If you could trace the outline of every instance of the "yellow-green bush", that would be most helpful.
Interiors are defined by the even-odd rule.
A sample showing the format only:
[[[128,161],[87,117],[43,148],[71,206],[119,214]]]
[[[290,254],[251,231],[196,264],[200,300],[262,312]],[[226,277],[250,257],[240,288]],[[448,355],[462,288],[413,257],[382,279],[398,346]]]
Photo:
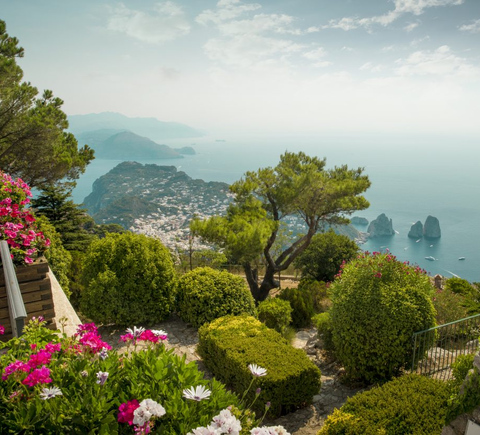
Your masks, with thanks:
[[[411,374],[393,380],[381,386],[358,394],[348,399],[341,408],[328,417],[318,435],[438,435],[446,423],[447,407],[449,392],[447,384],[438,380],[422,376]]]
[[[111,323],[127,326],[156,322],[164,320],[169,316],[174,307],[176,284],[177,280],[172,258],[169,251],[159,240],[128,232],[121,234],[115,233],[107,234],[105,238],[95,240],[90,246],[85,257],[82,272],[82,281],[85,286],[81,296],[81,312],[96,322]]]
[[[177,301],[177,310],[180,317],[185,321],[197,327],[199,327],[205,323],[229,314],[238,315],[244,313],[255,315],[256,313],[255,304],[250,291],[247,287],[245,281],[239,276],[234,275],[226,271],[220,271],[207,267],[202,268],[197,268],[187,273],[180,278],[178,286]]]
[[[316,315],[312,318],[312,322],[317,329],[319,338],[323,340],[324,349],[329,350],[334,350],[333,338],[332,331],[333,326],[332,325],[332,321],[329,312],[323,312],[325,313],[320,313]]]
[[[292,314],[292,309],[288,301],[277,298],[268,298],[260,303],[257,308],[258,312],[258,318],[268,327],[275,330],[281,334],[292,321],[291,312]]]
[[[255,388],[261,388],[261,394],[253,407],[257,412],[263,413],[265,402],[270,401],[271,405],[269,415],[273,417],[293,411],[310,403],[314,395],[320,391],[320,371],[307,356],[303,350],[293,348],[280,334],[250,316],[225,316],[203,326],[199,330],[199,343],[198,350],[206,365],[216,377],[232,387],[234,391],[241,393],[247,389],[253,377],[248,368],[248,364],[255,364],[268,370],[266,376],[256,378],[254,384],[246,398],[246,403],[251,403],[255,397]]]
[[[417,331],[425,330],[435,325],[435,312],[432,302],[434,290],[426,273],[419,268],[397,261],[394,255],[377,253],[371,255],[367,253],[344,265],[341,275],[330,287],[332,306],[329,312],[332,320],[332,332],[336,355],[343,364],[349,377],[369,383],[380,381],[386,381],[399,374],[404,367],[411,364],[413,355],[412,342],[412,334]]]

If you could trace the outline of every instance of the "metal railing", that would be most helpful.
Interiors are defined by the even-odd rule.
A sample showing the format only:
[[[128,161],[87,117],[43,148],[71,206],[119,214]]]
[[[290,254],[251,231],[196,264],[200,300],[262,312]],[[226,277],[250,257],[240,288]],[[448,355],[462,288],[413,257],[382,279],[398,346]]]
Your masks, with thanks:
[[[25,320],[27,316],[26,310],[17,279],[14,266],[12,261],[8,244],[6,241],[2,240],[0,243],[0,252],[3,268],[8,305],[13,336],[17,337],[21,335],[25,324]]]
[[[478,350],[480,331],[480,313],[466,318],[425,330],[414,333],[412,338],[413,346],[412,372],[446,380],[451,377],[451,365],[459,355],[474,353]]]

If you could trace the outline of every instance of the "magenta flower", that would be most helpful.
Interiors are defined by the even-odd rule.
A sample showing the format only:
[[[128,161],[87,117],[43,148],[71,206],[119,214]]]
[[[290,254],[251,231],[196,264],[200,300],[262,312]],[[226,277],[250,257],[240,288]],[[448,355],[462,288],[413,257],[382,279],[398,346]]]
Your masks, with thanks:
[[[89,323],[78,325],[76,335],[85,335],[83,334],[87,332],[91,332],[97,334],[98,334],[98,330],[95,324],[96,323],[91,322],[93,323]]]
[[[40,350],[40,351],[34,354],[30,355],[30,358],[27,364],[33,369],[39,366],[46,365],[50,363],[52,355],[51,353],[45,350]]]
[[[119,410],[118,421],[120,423],[128,423],[129,425],[133,425],[134,413],[135,410],[140,406],[138,400],[134,399],[133,400],[123,403],[119,406]]]
[[[22,382],[25,385],[30,386],[34,386],[40,384],[51,383],[52,379],[50,377],[50,369],[45,366],[41,367],[43,368],[33,370]]]
[[[80,338],[79,342],[84,346],[84,350],[88,350],[92,352],[92,353],[96,353],[100,352],[104,348],[108,349],[106,350],[110,350],[113,348],[109,344],[101,340],[101,338],[94,332],[87,332]]]
[[[30,366],[24,362],[18,360],[6,366],[4,370],[4,374],[2,375],[2,379],[3,381],[7,380],[9,376],[13,373],[20,371],[25,372],[29,372],[30,370]]]
[[[55,343],[55,344],[51,342],[44,346],[46,351],[51,353],[58,352],[61,350],[61,344],[59,343]]]
[[[4,335],[5,331],[5,329],[3,325],[0,325],[0,335]]]

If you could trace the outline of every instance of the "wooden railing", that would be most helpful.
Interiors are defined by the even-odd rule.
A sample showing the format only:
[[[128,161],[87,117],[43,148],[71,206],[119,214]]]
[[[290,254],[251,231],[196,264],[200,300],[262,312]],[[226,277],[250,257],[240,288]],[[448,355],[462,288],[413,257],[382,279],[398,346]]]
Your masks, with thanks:
[[[25,320],[27,316],[25,306],[19,286],[14,266],[11,258],[9,246],[6,241],[2,240],[0,243],[0,251],[3,268],[8,306],[12,331],[12,336],[17,337],[21,335],[25,324]]]

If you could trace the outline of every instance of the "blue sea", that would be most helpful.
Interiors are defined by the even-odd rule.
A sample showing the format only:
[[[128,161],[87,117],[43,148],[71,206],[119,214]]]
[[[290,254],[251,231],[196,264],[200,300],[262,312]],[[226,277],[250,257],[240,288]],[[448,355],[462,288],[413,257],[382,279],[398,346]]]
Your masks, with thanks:
[[[361,246],[363,250],[382,251],[388,249],[401,260],[417,264],[428,271],[431,275],[458,276],[473,282],[480,282],[480,151],[475,141],[470,139],[406,137],[386,140],[379,137],[322,137],[294,136],[290,137],[246,136],[239,137],[206,137],[202,139],[169,141],[164,143],[172,147],[193,146],[197,155],[172,160],[140,161],[140,163],[154,163],[160,165],[173,165],[194,178],[231,183],[241,178],[246,171],[276,165],[281,154],[286,151],[301,152],[327,159],[327,168],[345,164],[351,167],[363,167],[373,186],[364,194],[370,203],[370,207],[355,214],[371,221],[384,212],[393,222],[393,228],[399,233],[391,237],[371,239]],[[79,180],[73,194],[74,202],[81,203],[90,192],[94,181],[121,161],[97,159],[91,163]],[[411,225],[419,220],[424,223],[428,215],[438,217],[443,237],[434,241],[422,239],[418,242],[407,237]],[[424,257],[433,257],[436,261],[429,261]],[[366,227],[356,227],[366,232]]]

